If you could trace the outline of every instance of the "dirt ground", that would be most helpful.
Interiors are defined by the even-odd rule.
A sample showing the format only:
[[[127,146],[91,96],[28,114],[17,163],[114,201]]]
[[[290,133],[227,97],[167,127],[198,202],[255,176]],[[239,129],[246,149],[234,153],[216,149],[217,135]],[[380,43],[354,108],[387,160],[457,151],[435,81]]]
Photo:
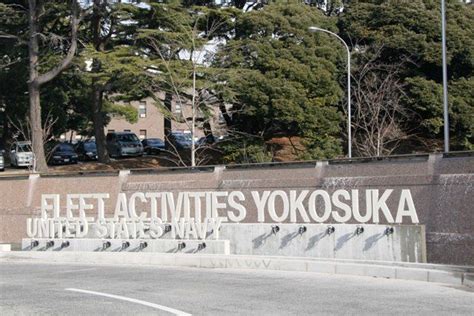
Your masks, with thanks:
[[[273,153],[274,157],[274,161],[279,162],[294,161],[299,160],[298,157],[305,149],[301,142],[301,137],[275,137],[268,141],[267,140],[267,145],[271,146]]]
[[[104,164],[96,162],[90,162],[80,163],[76,165],[52,166],[51,169],[59,171],[80,171],[103,170],[139,169],[149,168],[172,167],[177,167],[176,160],[168,158],[164,153],[160,155],[148,156],[129,158],[113,159],[110,164]],[[292,137],[291,139],[287,137],[272,138],[266,143],[272,148],[274,155],[274,161],[281,162],[298,160],[298,156],[304,148],[299,137]]]
[[[54,166],[50,166],[50,169],[56,171],[92,171],[97,170],[101,171],[110,170],[135,169],[152,168],[167,167],[171,167],[176,166],[176,164],[162,157],[156,156],[145,156],[141,157],[137,157],[114,159],[108,164],[100,163],[96,161],[86,162],[81,162],[77,164],[69,165]]]

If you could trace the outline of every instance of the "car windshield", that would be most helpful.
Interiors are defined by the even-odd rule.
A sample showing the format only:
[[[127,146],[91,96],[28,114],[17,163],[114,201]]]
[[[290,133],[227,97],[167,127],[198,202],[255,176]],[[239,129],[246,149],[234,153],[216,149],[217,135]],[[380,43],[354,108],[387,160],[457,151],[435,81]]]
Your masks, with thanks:
[[[153,145],[162,145],[165,143],[160,139],[148,139],[147,142],[148,144]]]
[[[138,137],[134,134],[119,134],[117,135],[117,139],[118,141],[129,142],[135,142],[139,141]]]
[[[74,150],[72,146],[73,145],[65,144],[59,144],[56,150],[56,151],[67,152],[74,152]]]
[[[31,147],[31,145],[29,144],[18,144],[18,152],[32,152]]]
[[[189,134],[177,134],[179,135],[175,135],[176,140],[180,141],[184,141],[189,142],[191,141],[191,135]]]
[[[96,150],[96,146],[95,142],[88,142],[84,143],[84,149],[88,151],[94,151]]]

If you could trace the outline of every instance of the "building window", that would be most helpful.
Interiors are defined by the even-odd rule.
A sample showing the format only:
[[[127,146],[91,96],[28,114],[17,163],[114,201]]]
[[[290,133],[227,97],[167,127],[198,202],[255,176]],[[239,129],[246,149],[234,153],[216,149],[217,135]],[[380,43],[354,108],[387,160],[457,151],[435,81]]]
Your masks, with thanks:
[[[113,133],[116,131],[114,129],[110,129],[109,128],[108,133]]]
[[[131,130],[129,129],[124,129],[124,132],[131,132]]]
[[[147,130],[143,130],[143,129],[139,131],[139,138],[142,139],[142,140],[147,138]]]
[[[147,111],[146,106],[146,101],[140,101],[139,108],[139,118],[146,118]]]

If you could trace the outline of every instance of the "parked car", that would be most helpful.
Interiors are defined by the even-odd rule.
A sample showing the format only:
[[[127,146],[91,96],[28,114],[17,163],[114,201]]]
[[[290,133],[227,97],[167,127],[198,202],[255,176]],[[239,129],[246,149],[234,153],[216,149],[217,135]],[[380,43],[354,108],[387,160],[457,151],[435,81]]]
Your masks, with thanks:
[[[31,146],[31,142],[27,141],[17,141],[12,144],[10,150],[9,154],[10,158],[10,163],[12,167],[28,167],[33,165],[34,156],[32,150]]]
[[[49,155],[48,163],[53,165],[66,164],[78,164],[78,156],[74,149],[73,145],[69,143],[58,143],[53,145]]]
[[[0,171],[4,171],[5,165],[5,151],[4,147],[2,143],[0,143]]]
[[[216,142],[216,138],[211,134],[209,134],[205,136],[200,138],[199,139],[196,143],[197,146],[201,146],[214,144]]]
[[[143,156],[143,148],[142,144],[139,139],[134,133],[130,132],[111,132],[106,135],[107,149],[111,157],[136,156]]]
[[[165,150],[165,142],[162,140],[158,138],[147,138],[149,139],[144,139],[142,142],[144,153],[149,154],[158,154],[162,151]]]
[[[98,158],[97,153],[97,149],[95,141],[91,140],[86,140],[88,141],[81,141],[76,144],[75,148],[76,152],[78,155],[79,160],[84,161],[97,160]]]
[[[187,150],[191,149],[193,140],[190,133],[178,132],[172,132],[167,136],[166,148],[170,150],[176,149],[177,150]]]

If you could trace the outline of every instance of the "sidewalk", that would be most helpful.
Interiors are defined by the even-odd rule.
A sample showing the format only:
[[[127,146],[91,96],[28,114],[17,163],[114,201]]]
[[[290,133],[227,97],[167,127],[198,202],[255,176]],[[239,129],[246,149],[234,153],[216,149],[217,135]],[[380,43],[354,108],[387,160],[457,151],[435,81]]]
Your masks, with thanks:
[[[6,251],[0,253],[0,262],[60,263],[114,265],[145,265],[190,267],[201,268],[222,268],[270,270],[320,273],[340,275],[350,275],[418,281],[430,282],[469,287],[474,288],[474,266],[461,266],[430,264],[404,263],[396,262],[324,259],[266,256],[216,255],[190,254],[138,253],[128,252],[46,252]]]

